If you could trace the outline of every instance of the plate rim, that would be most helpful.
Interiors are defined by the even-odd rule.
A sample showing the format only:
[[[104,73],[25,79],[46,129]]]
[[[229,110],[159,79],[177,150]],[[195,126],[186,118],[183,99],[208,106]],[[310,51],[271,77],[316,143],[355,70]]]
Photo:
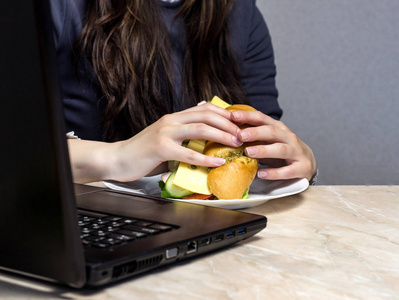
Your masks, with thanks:
[[[225,199],[212,200],[190,199],[186,199],[166,198],[164,199],[175,201],[207,206],[215,207],[219,208],[238,209],[260,205],[270,200],[286,197],[304,192],[309,186],[309,183],[305,177],[300,179],[289,179],[293,182],[289,185],[297,184],[301,187],[293,191],[275,195],[266,196],[262,198],[248,199],[233,199],[229,200]],[[103,181],[101,182],[107,187],[114,190],[143,194],[128,188],[120,186],[118,186],[117,182]],[[129,184],[127,183],[120,183],[123,184]],[[152,177],[158,177],[158,175]],[[151,180],[149,177],[147,180]],[[259,193],[254,195],[260,195]]]

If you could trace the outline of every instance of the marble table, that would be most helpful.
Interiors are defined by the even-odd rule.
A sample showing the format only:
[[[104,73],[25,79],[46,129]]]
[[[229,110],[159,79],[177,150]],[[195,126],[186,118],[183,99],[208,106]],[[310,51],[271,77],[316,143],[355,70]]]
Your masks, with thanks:
[[[230,248],[199,258],[100,289],[73,290],[68,288],[24,278],[0,271],[0,299],[68,299],[72,298],[91,299],[399,299],[399,186],[312,186],[301,194],[269,201],[259,206],[246,210],[254,213],[263,214],[268,217],[268,227],[257,235]]]

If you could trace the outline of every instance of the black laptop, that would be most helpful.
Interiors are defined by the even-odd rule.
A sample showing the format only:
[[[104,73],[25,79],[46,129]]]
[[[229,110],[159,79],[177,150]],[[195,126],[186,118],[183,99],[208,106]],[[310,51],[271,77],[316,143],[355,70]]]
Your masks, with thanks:
[[[153,197],[113,191],[86,185],[73,185],[67,148],[61,99],[57,72],[51,20],[47,0],[0,0],[0,198],[0,269],[79,287],[86,285],[99,286],[225,247],[255,234],[266,227],[266,218],[252,214],[160,199]]]

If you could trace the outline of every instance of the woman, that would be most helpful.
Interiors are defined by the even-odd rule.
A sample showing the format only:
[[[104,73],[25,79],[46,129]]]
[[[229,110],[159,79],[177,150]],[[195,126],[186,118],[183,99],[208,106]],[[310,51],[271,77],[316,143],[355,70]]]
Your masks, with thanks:
[[[111,179],[121,181],[130,181],[165,171],[165,161],[177,160],[197,165],[216,167],[224,163],[223,159],[203,155],[181,146],[185,139],[206,139],[232,146],[255,140],[263,141],[263,145],[246,148],[246,155],[257,158],[273,168],[260,168],[258,177],[270,180],[297,178],[311,178],[316,172],[316,161],[311,149],[291,132],[279,119],[282,113],[277,102],[277,91],[275,85],[275,70],[272,46],[267,27],[253,0],[51,0],[66,117],[68,130],[74,131],[82,139],[68,139],[73,174],[75,182],[85,182]],[[215,95],[231,103],[247,103],[256,108],[257,112],[229,112],[210,104],[196,106],[203,100],[209,100]],[[247,123],[254,126],[240,131],[236,124]]]

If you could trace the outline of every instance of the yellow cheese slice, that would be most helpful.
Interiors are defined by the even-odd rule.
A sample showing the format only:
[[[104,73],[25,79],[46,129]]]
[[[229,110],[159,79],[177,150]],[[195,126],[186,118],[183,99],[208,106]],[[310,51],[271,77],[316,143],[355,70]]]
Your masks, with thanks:
[[[193,192],[194,193],[206,194],[207,195],[212,194],[209,190],[207,182],[208,172],[208,167],[196,166],[191,165],[180,161],[173,183],[174,184],[182,188]],[[204,140],[199,139],[195,140],[190,140],[187,146],[189,148],[200,153],[204,152],[206,141]],[[213,104],[223,108],[230,106],[230,105],[215,95],[211,101],[212,105]]]
[[[196,140],[190,140],[188,144],[187,143],[187,148],[189,148],[200,153],[203,153],[205,147],[206,141],[202,139],[198,139]]]
[[[226,102],[218,97],[219,96],[214,96],[211,101],[211,103],[215,105],[225,109],[226,107],[231,106],[231,105]]]
[[[176,175],[172,183],[184,189],[186,189],[195,193],[210,195],[211,193],[209,190],[207,182],[208,172],[208,168],[200,166],[195,166],[182,162],[180,162]]]
[[[177,170],[176,175],[172,183],[182,188],[193,192],[194,193],[207,194],[207,195],[211,194],[208,187],[207,181],[208,171],[208,167],[195,166],[182,162],[181,161]],[[202,154],[204,151],[206,141],[199,139],[197,140],[190,140],[187,146],[189,148]]]

